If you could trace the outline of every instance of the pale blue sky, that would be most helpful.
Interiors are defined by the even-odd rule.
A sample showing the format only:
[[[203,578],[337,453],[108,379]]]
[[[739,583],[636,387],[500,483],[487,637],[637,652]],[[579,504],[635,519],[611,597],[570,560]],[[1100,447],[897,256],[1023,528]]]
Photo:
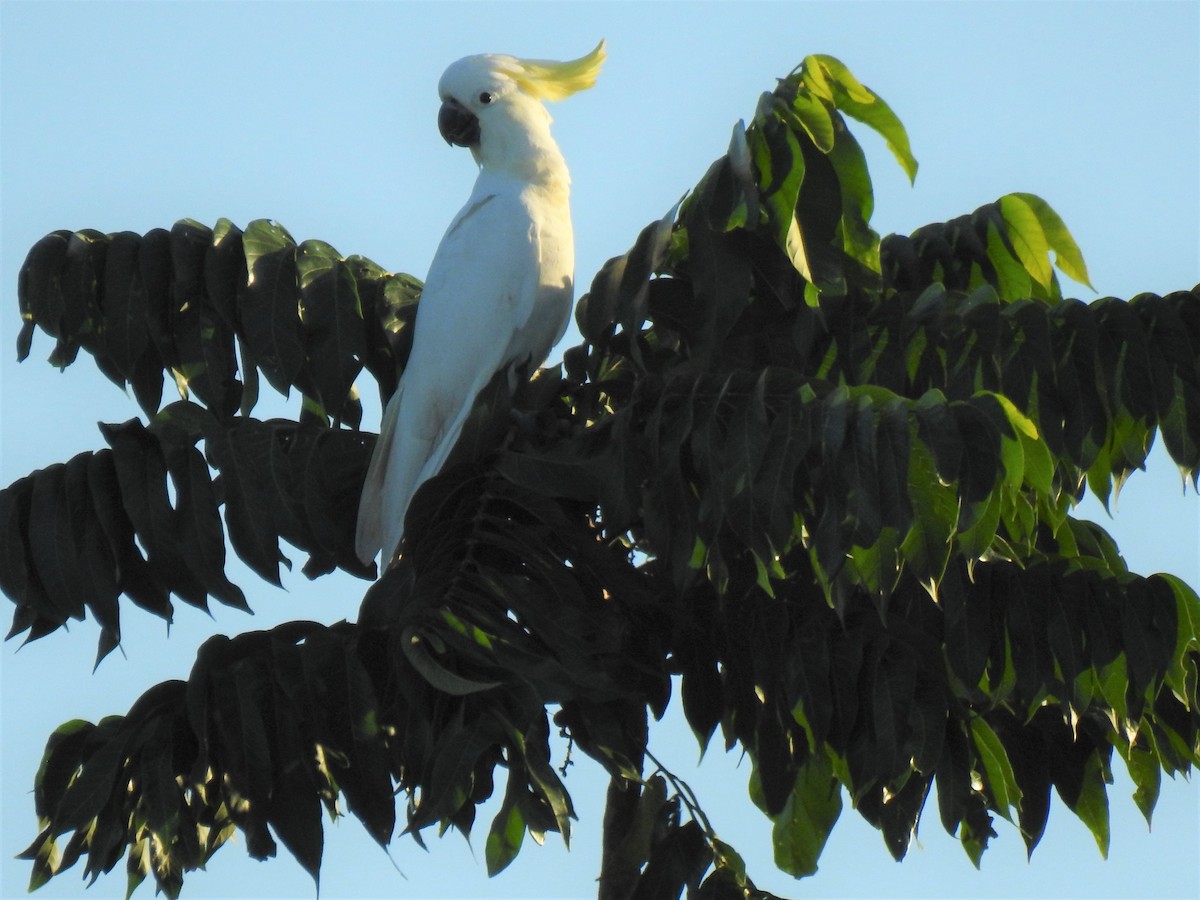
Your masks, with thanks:
[[[876,184],[876,228],[886,234],[959,215],[1014,189],[1040,193],[1058,209],[1081,243],[1099,294],[1164,292],[1200,282],[1200,8],[1195,2],[489,3],[2,3],[0,7],[0,404],[0,484],[103,443],[94,422],[128,420],[138,410],[85,359],[61,375],[43,362],[52,345],[40,335],[28,363],[15,365],[16,274],[29,246],[53,228],[147,231],[182,218],[276,218],[299,239],[315,237],[421,277],[446,223],[469,193],[475,170],[466,152],[447,147],[436,132],[436,82],[445,65],[467,53],[495,51],[540,57],[573,58],[607,37],[610,58],[595,89],[554,107],[556,134],[571,168],[580,294],[605,259],[628,248],[641,226],[662,215],[725,149],[733,122],[751,116],[758,96],[810,52],[833,53],[888,100],[907,126],[922,169],[913,188],[876,139],[860,130]],[[1018,833],[1003,821],[979,874],[940,825],[932,798],[916,845],[903,864],[893,864],[879,836],[847,808],[813,879],[798,883],[771,871],[768,824],[745,797],[747,767],[715,746],[697,772],[695,741],[673,711],[655,733],[656,753],[695,785],[716,828],[746,856],[759,886],[793,897],[1192,897],[1200,895],[1200,786],[1166,782],[1150,836],[1120,772],[1110,793],[1114,831],[1109,862],[1102,863],[1088,831],[1055,798],[1046,835],[1029,865]],[[0,897],[21,896],[28,865],[11,859],[35,833],[29,788],[46,735],[63,720],[123,712],[150,683],[187,675],[197,645],[214,632],[232,633],[297,618],[352,620],[365,585],[346,576],[309,584],[297,573],[280,592],[231,564],[257,615],[214,608],[215,622],[182,605],[169,638],[162,622],[131,607],[124,610],[125,655],[114,654],[92,675],[96,630],[91,621],[22,649],[2,647]],[[569,855],[553,835],[542,849],[528,842],[512,868],[489,883],[481,857],[490,810],[480,813],[474,857],[461,837],[430,838],[430,854],[399,837],[390,850],[406,881],[352,819],[326,828],[324,897],[594,897],[602,779],[579,753],[568,781],[581,816]],[[1110,527],[1137,572],[1172,571],[1200,585],[1200,506],[1164,456],[1154,456],[1150,473],[1132,478]],[[306,897],[312,884],[291,857],[255,864],[238,841],[185,881],[185,897]],[[79,896],[81,865],[41,890],[42,897]],[[122,897],[123,864],[88,893],[94,897]]]

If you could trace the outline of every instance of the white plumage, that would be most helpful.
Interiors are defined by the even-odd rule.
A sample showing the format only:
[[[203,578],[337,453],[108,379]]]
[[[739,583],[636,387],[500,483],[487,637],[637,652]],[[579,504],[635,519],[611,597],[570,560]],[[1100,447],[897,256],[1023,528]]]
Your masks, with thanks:
[[[519,59],[500,55],[469,56],[449,66],[439,83],[439,128],[448,142],[469,147],[481,168],[471,196],[449,226],[433,258],[418,307],[411,353],[398,389],[389,399],[360,500],[356,542],[357,556],[369,563],[382,548],[384,566],[395,558],[403,534],[405,513],[419,485],[439,471],[457,440],[478,393],[500,369],[539,365],[565,331],[573,300],[574,245],[569,206],[569,172],[549,130],[551,119],[542,101],[560,99],[592,85],[605,56],[603,40],[588,56],[566,63]]]

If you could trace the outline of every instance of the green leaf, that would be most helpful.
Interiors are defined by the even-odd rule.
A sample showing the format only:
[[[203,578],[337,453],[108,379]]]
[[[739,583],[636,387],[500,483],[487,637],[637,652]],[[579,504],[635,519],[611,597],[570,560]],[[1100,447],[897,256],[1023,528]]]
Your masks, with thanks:
[[[998,489],[988,498],[972,504],[963,504],[960,508],[960,517],[956,539],[956,545],[960,554],[967,560],[975,560],[981,558],[995,543],[1004,501]]]
[[[500,682],[490,681],[486,682],[467,678],[451,671],[441,664],[427,646],[428,641],[410,627],[404,630],[401,646],[405,656],[413,666],[432,686],[445,693],[455,696],[464,696],[489,690],[498,686]]]
[[[794,133],[782,120],[775,102],[766,102],[756,117],[755,123],[758,127],[748,132],[754,161],[757,168],[760,193],[768,214],[775,240],[785,252],[795,268],[806,281],[812,282],[814,278],[805,246],[805,239],[796,216],[796,206],[806,169],[803,154]]]
[[[1055,265],[1070,278],[1089,287],[1092,287],[1081,251],[1061,218],[1046,201],[1034,194],[1017,192],[1007,195],[1018,199],[1033,212],[1036,217],[1046,241],[1055,254]]]
[[[1033,282],[1029,272],[1019,259],[1011,253],[995,222],[990,222],[987,226],[987,247],[988,259],[995,271],[995,288],[1005,302],[1030,297],[1033,293]]]
[[[945,396],[939,389],[931,388],[921,396],[914,407],[914,411],[918,425],[918,438],[929,449],[936,467],[937,478],[946,485],[958,480],[965,450],[963,436]]]
[[[518,791],[513,789],[519,784],[517,777],[510,775],[506,796],[493,822],[486,841],[485,852],[485,860],[489,877],[493,877],[503,870],[516,858],[522,845],[526,827],[520,808]]]
[[[1096,842],[1102,858],[1107,859],[1110,838],[1108,801],[1106,789],[1106,784],[1112,782],[1099,752],[1094,752],[1088,755],[1082,771],[1082,786],[1072,810],[1091,832]]]
[[[1167,574],[1157,575],[1169,585],[1174,595],[1177,607],[1177,631],[1176,642],[1166,677],[1166,681],[1183,703],[1188,701],[1188,672],[1186,660],[1189,653],[1200,653],[1200,599],[1194,590],[1177,577]]]
[[[744,121],[740,119],[733,127],[727,154],[734,198],[733,210],[725,226],[725,230],[731,230],[736,227],[748,227],[752,229],[759,221],[761,211],[750,158],[750,151]]]
[[[1038,432],[1035,424],[1017,408],[1009,398],[1003,394],[991,391],[983,391],[975,396],[990,396],[1002,409],[1005,416],[1015,432],[1019,432],[1034,440],[1038,439]]]
[[[817,870],[818,859],[842,809],[842,788],[833,773],[833,767],[827,753],[818,751],[798,771],[794,787],[782,811],[772,818],[774,824],[772,834],[775,864],[781,869],[796,878],[814,874]],[[750,784],[751,797],[760,808],[765,808],[757,770],[752,773]]]
[[[805,74],[828,86],[830,94],[838,109],[873,129],[881,136],[911,181],[915,180],[918,164],[911,151],[907,132],[897,116],[882,99],[860,83],[843,63],[830,55],[814,55],[805,58],[803,65]]]
[[[521,741],[523,755],[530,782],[550,806],[555,818],[555,823],[565,843],[569,848],[571,832],[570,820],[576,816],[569,793],[549,762],[548,749],[545,743],[548,721],[543,715],[535,719],[535,723]],[[539,741],[534,738],[540,738],[540,746],[532,746]]]
[[[993,808],[1010,821],[1014,821],[1010,812],[1018,809],[1022,797],[1008,754],[999,738],[985,720],[978,716],[970,720],[971,735],[984,768],[983,773],[995,803]]]
[[[842,215],[841,224],[843,249],[874,273],[880,271],[880,249],[879,236],[869,225],[874,206],[873,189],[864,153],[850,131],[842,131],[828,157],[836,175],[842,202]]]
[[[752,887],[749,880],[746,876],[746,865],[742,855],[724,841],[720,840],[713,840],[713,865],[717,872],[724,872],[739,888]],[[709,896],[701,888],[701,896]],[[744,898],[745,894],[737,894],[738,898]]]
[[[792,102],[791,109],[796,121],[820,151],[827,154],[834,148],[836,132],[831,114],[825,103],[809,92],[799,91]]]
[[[1050,290],[1053,277],[1049,256],[1050,247],[1038,217],[1032,208],[1020,197],[1010,194],[999,199],[998,204],[1007,227],[1007,237],[1016,251],[1017,257],[1031,277],[1045,289]]]
[[[61,853],[57,846],[55,836],[51,833],[51,829],[47,828],[41,832],[30,847],[17,856],[17,858],[32,861],[28,891],[33,892],[48,882],[61,868]]]
[[[1152,814],[1159,795],[1162,771],[1157,756],[1151,747],[1142,745],[1140,742],[1125,750],[1121,744],[1116,745],[1125,759],[1129,774],[1135,785],[1135,790],[1132,795],[1135,803],[1145,818],[1148,828],[1151,827]]]
[[[990,838],[998,836],[991,826],[992,818],[984,813],[970,820],[965,820],[961,823],[959,834],[962,845],[976,869],[980,869],[982,854],[987,848]]]
[[[1045,442],[1036,435],[1032,437],[1022,430],[1018,430],[1017,435],[1021,443],[1024,463],[1024,477],[1027,484],[1040,494],[1049,495],[1053,494],[1053,480],[1055,469],[1055,460]]]
[[[930,587],[940,582],[949,560],[958,513],[958,505],[953,489],[940,483],[932,455],[921,441],[911,443],[908,470],[908,495],[913,511],[912,524],[899,549],[908,568],[917,579]]]

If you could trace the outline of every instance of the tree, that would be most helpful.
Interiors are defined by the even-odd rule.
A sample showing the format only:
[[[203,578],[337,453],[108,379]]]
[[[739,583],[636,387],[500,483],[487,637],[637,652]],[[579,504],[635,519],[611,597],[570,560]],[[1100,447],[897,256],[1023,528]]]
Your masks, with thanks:
[[[960,218],[880,240],[870,228],[871,180],[843,113],[879,131],[911,177],[916,167],[902,126],[885,104],[831,57],[810,57],[770,94],[685,201],[600,271],[576,313],[585,342],[509,396],[499,382],[486,391],[451,465],[417,495],[404,560],[368,588],[357,624],[295,623],[205,644],[188,679],[154,686],[123,716],[67,723],[51,735],[34,794],[43,829],[28,851],[35,886],[83,858],[93,878],[126,858],[132,886],[150,874],[169,895],[238,828],[253,856],[271,855],[280,841],[316,878],[322,850],[321,804],[334,815],[339,797],[381,845],[397,830],[393,791],[405,793],[407,829],[470,827],[504,768],[503,801],[485,842],[489,871],[500,871],[520,851],[525,833],[569,832],[573,806],[547,749],[552,724],[611,774],[601,897],[758,896],[735,849],[713,832],[688,787],[656,763],[646,740],[648,713],[662,715],[677,675],[683,709],[702,747],[720,733],[753,760],[752,794],[775,825],[776,863],[797,877],[810,873],[847,797],[901,858],[935,782],[940,820],[978,863],[996,813],[1017,823],[1031,852],[1043,832],[1051,791],[1107,844],[1106,779],[1115,749],[1129,769],[1148,819],[1164,772],[1188,771],[1197,758],[1200,599],[1177,579],[1128,573],[1109,535],[1069,513],[1086,489],[1106,500],[1143,461],[1156,432],[1195,486],[1200,463],[1199,308],[1195,291],[1086,304],[1063,298],[1052,266],[1086,283],[1084,261],[1061,220],[1041,198],[1013,193]],[[119,598],[169,617],[172,595],[196,606],[246,603],[224,572],[226,544],[260,576],[277,582],[281,540],[305,553],[311,578],[339,568],[371,578],[352,553],[356,497],[371,447],[353,384],[365,367],[385,399],[394,388],[421,285],[264,221],[210,228],[188,220],[143,235],[55,232],[34,246],[21,273],[22,357],[38,327],[57,340],[52,360],[65,367],[82,347],[114,383],[131,385],[146,418],[102,427],[108,447],[35,472],[0,493],[0,587],[16,604],[12,633],[39,639],[90,610],[100,627],[99,659],[120,642]],[[259,371],[274,389],[306,398],[298,421],[254,419]],[[163,406],[162,382],[169,371],[183,399]]]

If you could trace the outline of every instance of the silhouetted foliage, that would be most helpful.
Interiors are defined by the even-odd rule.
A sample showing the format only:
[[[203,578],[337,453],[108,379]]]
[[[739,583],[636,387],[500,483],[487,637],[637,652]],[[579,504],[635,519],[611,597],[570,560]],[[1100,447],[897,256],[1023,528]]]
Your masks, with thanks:
[[[752,799],[773,822],[776,864],[797,878],[811,873],[847,796],[901,859],[935,781],[941,822],[978,864],[997,814],[1016,823],[1031,853],[1044,830],[1052,790],[1108,847],[1106,782],[1114,751],[1125,761],[1149,820],[1161,777],[1200,763],[1200,599],[1177,578],[1130,574],[1103,528],[1070,515],[1087,488],[1105,501],[1145,459],[1155,433],[1195,484],[1200,464],[1200,302],[1196,290],[1085,303],[1063,297],[1053,267],[1086,284],[1084,261],[1061,220],[1041,198],[1013,193],[960,218],[880,240],[870,227],[871,179],[843,113],[879,131],[911,178],[917,169],[902,126],[885,104],[831,57],[810,57],[769,95],[684,202],[600,270],[576,312],[584,342],[509,395],[501,378],[485,391],[449,465],[421,489],[409,513],[402,559],[368,588],[357,624],[298,623],[206,642],[187,681],[154,686],[123,716],[66,723],[50,737],[34,791],[41,832],[28,851],[35,887],[82,858],[93,879],[126,858],[132,886],[150,875],[169,896],[238,828],[258,859],[284,845],[316,879],[322,852],[321,804],[335,814],[339,797],[381,845],[395,836],[397,794],[414,840],[430,825],[471,831],[478,803],[504,791],[484,849],[490,874],[519,853],[525,833],[569,832],[573,802],[549,760],[552,725],[612,774],[606,856],[612,897],[759,897],[737,852],[714,833],[687,787],[652,761],[646,717],[663,715],[677,675],[682,708],[702,748],[716,736],[750,754]],[[16,606],[11,634],[37,639],[90,612],[100,627],[100,658],[120,642],[120,598],[169,619],[173,602],[246,604],[223,570],[227,545],[261,577],[277,583],[283,542],[307,554],[310,578],[338,568],[371,579],[352,551],[357,499],[373,443],[352,384],[365,370],[389,397],[405,362],[420,283],[263,221],[212,228],[187,220],[146,235],[54,232],[35,244],[20,275],[21,357],[38,327],[57,341],[51,360],[66,367],[82,347],[114,383],[131,386],[146,418],[101,428],[108,447],[35,472],[0,492],[0,587]],[[275,390],[304,395],[300,421],[253,419],[260,372]],[[161,404],[167,375],[183,399]]]

